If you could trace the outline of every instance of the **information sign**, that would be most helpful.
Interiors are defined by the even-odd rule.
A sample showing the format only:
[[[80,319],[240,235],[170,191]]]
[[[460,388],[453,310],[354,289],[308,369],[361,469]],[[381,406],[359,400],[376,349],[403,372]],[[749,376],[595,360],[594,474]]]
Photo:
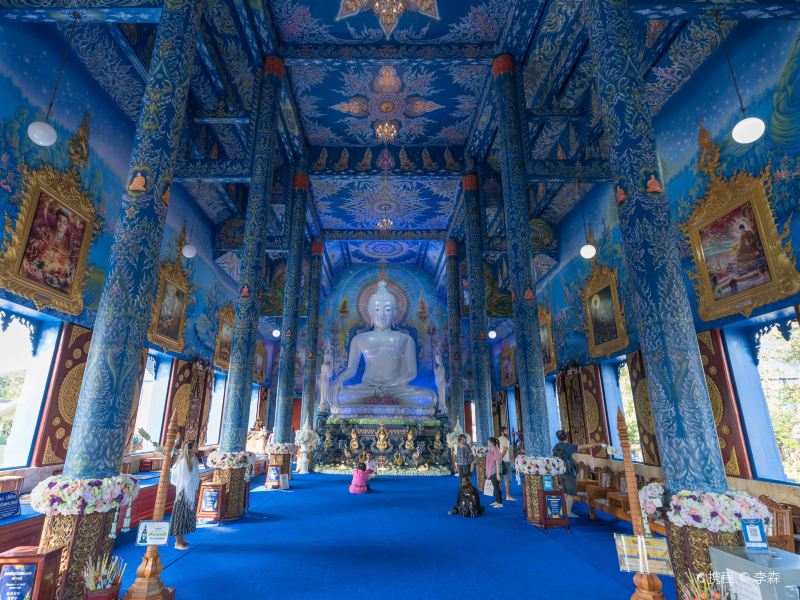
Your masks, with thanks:
[[[615,534],[615,539],[620,571],[628,572],[637,572],[646,574],[667,575],[673,574],[669,552],[666,539],[641,536]]]

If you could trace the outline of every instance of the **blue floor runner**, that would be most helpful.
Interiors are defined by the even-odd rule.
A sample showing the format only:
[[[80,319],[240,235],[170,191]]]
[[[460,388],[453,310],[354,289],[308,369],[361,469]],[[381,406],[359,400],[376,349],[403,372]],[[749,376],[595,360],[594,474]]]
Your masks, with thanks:
[[[393,600],[402,598],[475,599],[513,598],[624,600],[633,593],[632,574],[618,572],[613,532],[630,533],[630,525],[610,520],[573,519],[572,531],[557,529],[543,531],[528,524],[522,515],[521,500],[506,503],[503,509],[486,508],[484,516],[472,519],[446,515],[455,500],[456,477],[384,477],[374,482],[372,491],[364,496],[348,494],[349,477],[313,474],[294,477],[289,491],[266,491],[262,484],[253,487],[249,512],[236,523],[203,527],[189,537],[190,549],[181,553],[170,546],[162,548],[163,580],[177,589],[177,598],[196,599],[296,598]],[[145,548],[135,546],[133,532],[119,536],[114,552],[129,562],[123,588],[130,586]],[[675,599],[673,579],[664,577],[665,596]],[[513,485],[512,493],[521,498],[520,487]],[[252,483],[263,484],[263,477]]]

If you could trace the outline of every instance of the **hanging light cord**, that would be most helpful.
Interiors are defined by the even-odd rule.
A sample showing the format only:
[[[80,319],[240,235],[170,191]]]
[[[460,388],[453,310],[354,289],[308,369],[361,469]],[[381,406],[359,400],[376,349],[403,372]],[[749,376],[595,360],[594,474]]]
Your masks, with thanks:
[[[70,50],[73,38],[77,28],[77,25],[81,17],[80,12],[74,11],[72,15],[73,17],[73,22],[67,37],[67,42],[63,53],[56,81],[53,90],[46,114],[45,123],[47,123],[51,114],[54,104],[56,96],[64,70],[66,61]]]
[[[730,73],[732,81],[742,114],[746,116],[746,110],[733,66],[723,35],[721,24],[719,18],[719,11],[715,10],[713,14],[714,21],[717,27],[720,37],[720,45]]]

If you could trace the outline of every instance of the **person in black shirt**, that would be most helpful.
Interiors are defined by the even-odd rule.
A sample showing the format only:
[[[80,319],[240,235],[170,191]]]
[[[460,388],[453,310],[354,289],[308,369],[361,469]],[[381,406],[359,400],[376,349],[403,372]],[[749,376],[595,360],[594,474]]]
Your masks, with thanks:
[[[456,505],[447,513],[450,515],[459,514],[466,517],[472,517],[481,515],[485,509],[480,503],[479,493],[472,483],[468,476],[461,476],[461,485],[457,494]]]

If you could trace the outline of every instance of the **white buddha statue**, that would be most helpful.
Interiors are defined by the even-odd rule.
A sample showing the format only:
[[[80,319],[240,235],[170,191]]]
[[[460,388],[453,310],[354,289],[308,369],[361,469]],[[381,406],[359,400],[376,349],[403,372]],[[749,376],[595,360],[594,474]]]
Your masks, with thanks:
[[[356,335],[351,341],[347,367],[331,384],[330,396],[336,408],[381,405],[395,406],[432,412],[436,405],[437,395],[432,389],[408,385],[417,376],[417,356],[416,345],[412,337],[406,333],[392,329],[397,313],[398,307],[396,298],[388,289],[385,281],[379,281],[376,292],[368,299],[368,311],[374,329]],[[343,383],[356,375],[362,355],[364,357],[365,367],[361,383],[347,385]]]

